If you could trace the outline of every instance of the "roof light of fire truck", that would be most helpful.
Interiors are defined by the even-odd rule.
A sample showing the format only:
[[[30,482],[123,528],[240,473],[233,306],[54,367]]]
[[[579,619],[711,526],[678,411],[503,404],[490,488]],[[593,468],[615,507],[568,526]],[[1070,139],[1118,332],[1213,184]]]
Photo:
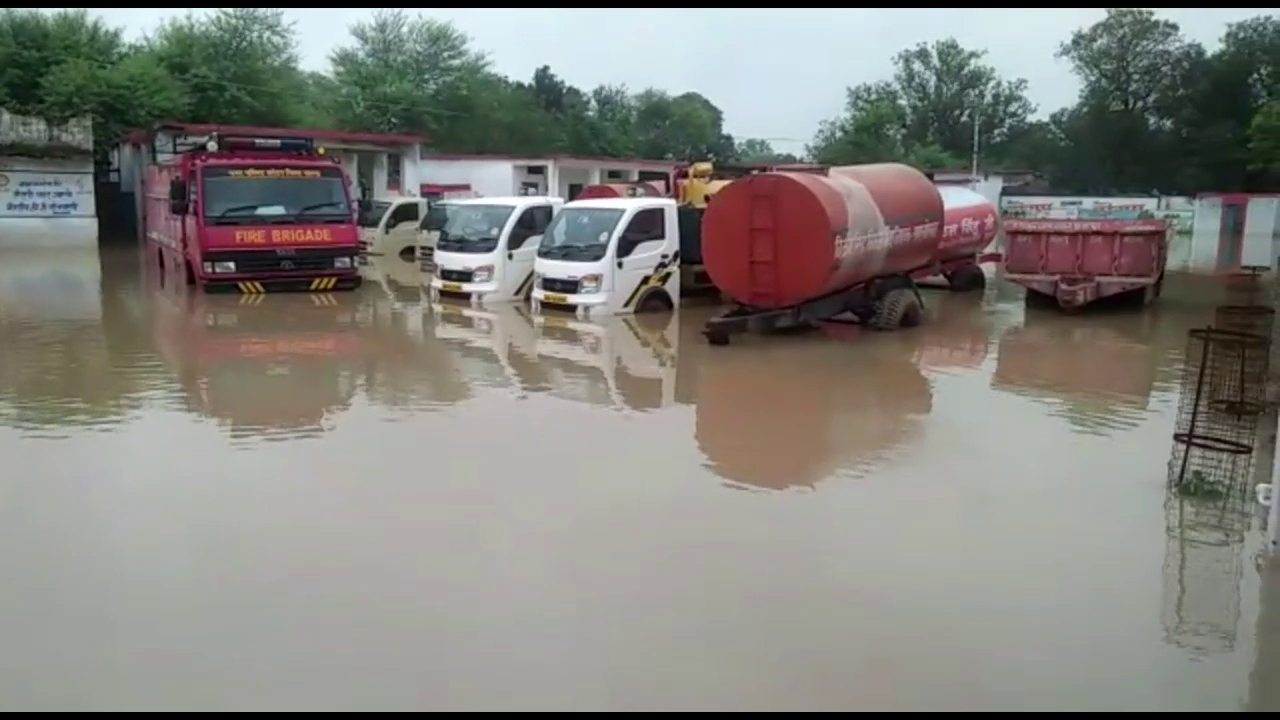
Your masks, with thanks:
[[[309,140],[301,138],[275,138],[253,137],[230,137],[221,139],[223,148],[229,150],[237,149],[244,150],[308,151],[312,147]]]

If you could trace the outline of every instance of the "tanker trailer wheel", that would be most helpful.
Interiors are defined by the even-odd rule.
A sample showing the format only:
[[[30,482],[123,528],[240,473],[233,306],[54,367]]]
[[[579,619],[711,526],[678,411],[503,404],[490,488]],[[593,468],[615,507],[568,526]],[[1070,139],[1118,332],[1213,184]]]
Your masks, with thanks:
[[[923,313],[923,308],[917,295],[911,288],[896,288],[885,293],[875,305],[873,314],[868,324],[869,329],[887,331],[905,327],[914,327],[920,324]]]
[[[954,292],[961,292],[978,291],[984,289],[986,285],[986,277],[981,267],[977,265],[968,265],[946,275],[950,290]]]

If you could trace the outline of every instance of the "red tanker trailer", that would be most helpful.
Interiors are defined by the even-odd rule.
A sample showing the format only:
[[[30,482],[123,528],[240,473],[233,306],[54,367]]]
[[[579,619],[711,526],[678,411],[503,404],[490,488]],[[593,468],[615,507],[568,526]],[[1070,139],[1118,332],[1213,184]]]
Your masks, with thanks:
[[[578,200],[611,198],[642,197],[664,197],[666,193],[657,182],[646,181],[626,183],[610,183],[591,185],[585,188],[573,199]]]
[[[802,326],[848,314],[867,327],[884,330],[919,324],[923,306],[913,278],[937,274],[947,277],[958,290],[976,286],[977,253],[991,241],[996,231],[996,210],[978,194],[959,188],[938,188],[921,172],[902,164],[873,164],[830,168],[827,175],[772,172],[743,177],[723,188],[703,216],[703,253],[706,269],[714,285],[737,303],[729,311],[707,323],[704,333],[711,344],[726,344],[731,334]]]

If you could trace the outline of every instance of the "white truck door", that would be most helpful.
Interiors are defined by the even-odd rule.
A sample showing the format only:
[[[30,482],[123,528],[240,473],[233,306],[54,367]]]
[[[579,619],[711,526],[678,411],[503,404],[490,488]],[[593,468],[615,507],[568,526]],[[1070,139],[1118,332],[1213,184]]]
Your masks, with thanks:
[[[631,218],[617,241],[615,257],[613,290],[611,294],[610,309],[615,314],[635,312],[640,308],[647,294],[663,285],[661,278],[670,268],[672,256],[667,240],[668,227],[666,210],[662,207],[651,207],[638,210]]]
[[[402,201],[395,204],[383,219],[383,225],[380,229],[380,237],[375,240],[374,246],[375,254],[410,262],[414,262],[416,258],[416,249],[418,242],[418,229],[422,214],[421,201],[415,199]]]
[[[554,209],[551,203],[526,207],[514,224],[506,242],[505,269],[503,276],[503,297],[511,300],[522,301],[527,299],[532,289],[533,272],[536,255],[541,239],[554,214]]]

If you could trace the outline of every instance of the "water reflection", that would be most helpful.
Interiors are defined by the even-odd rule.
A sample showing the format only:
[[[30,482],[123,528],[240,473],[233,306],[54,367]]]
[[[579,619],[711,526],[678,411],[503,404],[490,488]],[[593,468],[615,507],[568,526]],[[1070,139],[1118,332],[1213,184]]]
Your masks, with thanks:
[[[365,357],[374,350],[358,319],[356,298],[351,295],[275,295],[219,296],[161,287],[152,292],[151,312],[156,348],[183,391],[186,411],[218,420],[235,437],[313,437],[322,433],[335,415],[349,408],[356,393]]]
[[[1250,676],[1250,686],[1246,710],[1254,712],[1280,712],[1280,556],[1273,556],[1262,560],[1259,564],[1261,579],[1261,591],[1260,610],[1255,635],[1256,641],[1254,666]]]
[[[115,296],[103,298],[99,252],[95,250],[56,250],[7,250],[0,254],[0,423],[42,436],[57,436],[76,429],[111,427],[119,422],[138,406],[138,394],[147,389],[132,373],[121,372],[113,356],[127,348],[111,347],[112,340],[105,331],[104,299],[114,305]]]
[[[585,322],[553,314],[545,314],[534,319],[538,332],[537,353],[550,379],[550,393],[561,398],[638,412],[650,411],[671,405],[676,401],[676,384],[678,372],[680,313],[639,317],[615,317],[596,322]]]
[[[488,309],[479,309],[457,304],[438,303],[432,305],[434,338],[451,349],[462,372],[470,381],[488,386],[515,388],[520,396],[546,391],[552,387],[547,372],[537,360],[537,331],[526,307],[514,304]]]
[[[1079,317],[1053,312],[1028,312],[1023,325],[1008,330],[1000,337],[996,367],[990,386],[996,389],[1039,400],[1048,406],[1049,414],[1064,418],[1077,433],[1103,436],[1139,425],[1148,415],[1148,404],[1156,387],[1168,388],[1177,360],[1175,341],[1160,334],[1159,312],[1098,315],[1083,323]]]
[[[826,336],[721,348],[707,354],[699,369],[695,436],[711,470],[731,483],[765,489],[811,488],[837,474],[859,474],[871,469],[916,435],[920,419],[933,409],[930,383],[896,343],[877,343],[873,337],[849,343],[836,342]]]

